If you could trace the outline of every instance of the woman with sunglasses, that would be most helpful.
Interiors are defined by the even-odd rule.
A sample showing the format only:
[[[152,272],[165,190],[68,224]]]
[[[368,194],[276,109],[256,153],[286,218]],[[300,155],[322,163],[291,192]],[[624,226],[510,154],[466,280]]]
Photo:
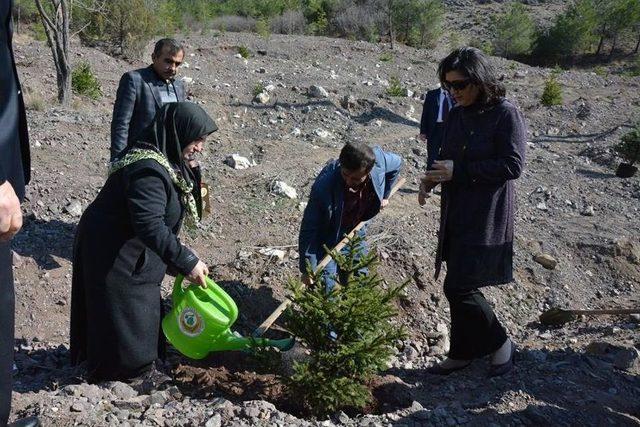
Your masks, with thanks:
[[[505,89],[495,76],[495,72],[482,52],[475,48],[465,47],[455,50],[439,64],[438,75],[443,87],[451,93],[457,105],[450,113],[446,124],[439,159],[421,180],[419,202],[423,205],[427,192],[440,183],[442,187],[441,217],[436,260],[436,279],[439,274],[442,260],[447,263],[447,271],[444,283],[444,293],[450,304],[451,326],[451,344],[448,358],[427,370],[433,374],[446,375],[469,366],[473,359],[492,355],[489,376],[503,375],[512,369],[515,347],[479,289],[484,286],[505,284],[513,281],[513,233],[514,211],[516,201],[514,180],[520,177],[524,166],[526,143],[526,129],[524,120],[518,109],[505,98]]]

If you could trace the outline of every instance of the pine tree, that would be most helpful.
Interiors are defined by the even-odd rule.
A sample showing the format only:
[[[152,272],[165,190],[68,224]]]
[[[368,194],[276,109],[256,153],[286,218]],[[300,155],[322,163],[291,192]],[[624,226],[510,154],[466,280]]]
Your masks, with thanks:
[[[345,253],[329,252],[342,273],[335,279],[337,285],[330,291],[326,291],[323,272],[307,271],[314,285],[305,288],[298,280],[291,280],[288,285],[292,303],[287,312],[287,328],[310,350],[310,358],[294,365],[295,374],[288,380],[289,391],[311,412],[317,415],[324,415],[343,408],[362,408],[370,401],[371,395],[366,386],[367,381],[375,374],[387,368],[387,362],[395,351],[394,343],[406,336],[403,328],[392,322],[398,313],[393,303],[407,284],[386,287],[383,280],[376,272],[377,258],[373,252],[361,256],[359,249],[362,243],[362,237],[355,237],[348,243]],[[368,269],[368,273],[362,274],[363,269]]]

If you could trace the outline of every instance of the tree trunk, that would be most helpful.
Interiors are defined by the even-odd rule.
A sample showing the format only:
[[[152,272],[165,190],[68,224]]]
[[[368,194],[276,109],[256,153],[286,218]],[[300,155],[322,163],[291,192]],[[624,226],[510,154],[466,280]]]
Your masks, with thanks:
[[[388,12],[387,16],[389,29],[389,33],[391,48],[391,50],[394,50],[394,46],[395,38],[393,22],[393,2],[389,0],[387,4],[388,8]]]
[[[618,34],[615,34],[613,37],[611,49],[608,57],[608,61],[611,61],[612,58],[615,50],[616,49]]]
[[[638,36],[638,40],[634,50],[634,54],[637,54],[639,50],[640,46],[640,31],[639,29]]]
[[[599,56],[602,48],[603,47],[604,39],[604,35],[601,35],[599,43],[597,48],[596,55],[597,56]]]
[[[36,5],[40,15],[48,42],[50,46],[54,63],[56,70],[58,93],[58,101],[65,106],[69,104],[71,97],[71,68],[69,64],[69,36],[70,13],[68,0],[50,0],[54,13],[50,16],[45,10],[42,5],[42,0],[36,0]]]

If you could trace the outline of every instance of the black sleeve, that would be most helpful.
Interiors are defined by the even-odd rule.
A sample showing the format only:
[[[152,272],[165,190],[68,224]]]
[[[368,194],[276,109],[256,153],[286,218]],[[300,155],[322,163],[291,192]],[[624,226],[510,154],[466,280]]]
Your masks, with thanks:
[[[0,185],[4,184],[4,182],[6,182],[8,177],[6,175],[6,171],[5,173],[3,166],[2,168],[2,164],[0,164]]]
[[[186,275],[190,273],[199,260],[192,251],[180,243],[179,239],[166,224],[164,219],[167,205],[167,193],[166,182],[158,171],[147,169],[135,172],[130,176],[126,188],[127,202],[133,228],[136,235],[143,243],[153,251],[172,269]]]

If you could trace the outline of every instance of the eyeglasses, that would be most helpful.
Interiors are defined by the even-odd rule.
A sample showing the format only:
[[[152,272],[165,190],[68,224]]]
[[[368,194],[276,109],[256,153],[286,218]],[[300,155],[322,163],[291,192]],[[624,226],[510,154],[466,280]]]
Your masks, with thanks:
[[[471,83],[471,79],[463,79],[465,80],[447,81],[443,81],[443,85],[448,91],[455,90],[459,91],[463,90]]]

